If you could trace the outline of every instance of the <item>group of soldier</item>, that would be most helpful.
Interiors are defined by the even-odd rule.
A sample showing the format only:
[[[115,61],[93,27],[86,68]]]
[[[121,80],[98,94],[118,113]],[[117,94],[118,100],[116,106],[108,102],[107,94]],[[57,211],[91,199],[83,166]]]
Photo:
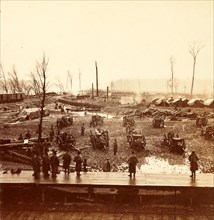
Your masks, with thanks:
[[[31,137],[30,131],[28,129],[24,136],[23,136],[21,132],[18,138],[18,140],[24,141],[22,140],[26,139],[30,139]]]
[[[33,153],[32,161],[33,171],[34,171],[33,175],[35,179],[39,179],[40,177],[41,168],[42,168],[43,176],[46,178],[50,176],[49,172],[51,172],[51,176],[56,179],[56,177],[59,172],[59,166],[60,162],[55,150],[53,150],[51,155],[49,158],[48,152],[44,152],[46,153],[41,158],[37,152],[35,150]],[[85,158],[83,161],[80,150],[79,150],[73,160],[75,164],[75,169],[77,176],[78,176],[82,175],[80,173],[82,169],[82,165],[83,163],[84,171],[87,171],[87,162]],[[70,171],[70,167],[72,159],[68,149],[65,154],[64,154],[62,158],[63,162],[63,168],[66,175],[66,172],[69,176]]]

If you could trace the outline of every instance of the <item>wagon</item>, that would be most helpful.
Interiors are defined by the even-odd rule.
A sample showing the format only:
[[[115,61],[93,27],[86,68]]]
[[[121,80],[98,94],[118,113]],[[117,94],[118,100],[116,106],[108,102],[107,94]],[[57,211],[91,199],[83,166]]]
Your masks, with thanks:
[[[197,116],[196,121],[196,126],[199,127],[206,126],[208,122],[208,120],[206,116]]]
[[[131,133],[127,134],[127,141],[132,149],[135,150],[140,151],[144,149],[145,149],[146,144],[146,140],[144,135],[139,132],[135,132],[135,131],[134,129]]]
[[[94,127],[103,125],[104,121],[102,116],[98,115],[92,115],[90,123],[90,127]]]
[[[90,133],[90,140],[93,148],[95,149],[104,150],[108,150],[109,144],[109,137],[108,132],[107,130],[103,130],[99,131],[96,130],[94,134],[93,134],[91,130]]]
[[[57,123],[56,121],[57,128],[61,128],[66,127],[72,125],[73,125],[73,117],[68,115],[64,116],[60,117],[62,118],[57,118]]]
[[[156,128],[163,128],[164,126],[164,119],[160,117],[155,117],[152,122],[153,127]]]
[[[164,134],[164,136],[162,144],[163,145],[168,147],[170,151],[178,154],[183,154],[185,152],[186,146],[185,141],[184,139],[179,137],[175,137],[174,133],[172,132],[168,132],[168,134]]]

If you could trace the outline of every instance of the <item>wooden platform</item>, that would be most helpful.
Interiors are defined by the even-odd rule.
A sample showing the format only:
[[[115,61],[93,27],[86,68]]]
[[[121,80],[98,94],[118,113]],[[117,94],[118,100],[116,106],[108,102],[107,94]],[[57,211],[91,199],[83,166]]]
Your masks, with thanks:
[[[184,205],[191,206],[195,204],[202,206],[206,205],[214,207],[214,174],[198,174],[195,179],[191,178],[187,175],[181,174],[151,174],[137,173],[135,179],[129,177],[127,172],[87,172],[78,177],[75,173],[65,174],[62,171],[55,179],[51,177],[45,178],[41,175],[39,179],[35,179],[32,175],[33,171],[22,171],[21,174],[1,174],[0,179],[0,195],[1,203],[5,205],[12,204],[34,204],[63,203],[63,204],[86,201],[91,202],[95,204],[97,201],[112,204],[147,204],[147,205],[154,204],[160,205],[164,204],[173,205]]]
[[[185,174],[149,174],[137,173],[135,179],[129,177],[127,172],[90,172],[82,173],[80,177],[76,176],[76,173],[71,173],[68,175],[66,175],[61,171],[54,180],[52,177],[44,178],[42,174],[40,175],[40,179],[36,180],[32,175],[33,171],[22,171],[21,174],[14,174],[8,173],[4,174],[0,173],[0,185],[5,184],[26,184],[57,185],[57,186],[64,185],[82,185],[119,186],[123,186],[127,187],[132,186],[147,187],[145,186],[166,187],[187,187],[191,188],[195,187],[210,188],[214,188],[214,174],[198,174],[195,179],[190,177]]]

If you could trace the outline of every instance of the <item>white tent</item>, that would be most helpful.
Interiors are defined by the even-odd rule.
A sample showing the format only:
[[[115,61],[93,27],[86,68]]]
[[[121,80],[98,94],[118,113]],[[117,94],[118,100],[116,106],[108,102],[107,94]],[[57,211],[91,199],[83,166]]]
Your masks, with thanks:
[[[208,100],[204,101],[204,106],[209,107],[214,107],[214,99],[206,99]]]
[[[195,98],[196,99],[192,99],[187,102],[187,105],[191,107],[203,107],[204,106],[203,101],[203,100]]]

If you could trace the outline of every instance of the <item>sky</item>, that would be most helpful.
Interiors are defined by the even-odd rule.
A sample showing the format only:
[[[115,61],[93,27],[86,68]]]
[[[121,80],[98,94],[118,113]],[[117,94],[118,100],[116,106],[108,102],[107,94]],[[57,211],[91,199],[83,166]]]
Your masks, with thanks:
[[[68,70],[73,76],[73,86],[79,87],[78,77],[81,72],[81,89],[90,87],[95,81],[95,61],[97,61],[99,74],[99,81],[102,87],[110,85],[110,81],[125,78],[171,78],[170,60],[171,55],[175,58],[174,71],[175,78],[192,78],[193,59],[189,52],[189,47],[194,41],[201,49],[197,58],[195,79],[199,80],[204,78],[213,79],[213,54],[214,50],[213,46],[214,20],[213,12],[214,8],[214,0],[193,1],[120,1],[39,1],[35,0],[23,1],[11,1],[1,0],[1,50],[1,63],[6,71],[10,71],[14,65],[20,78],[27,79],[35,67],[36,61],[41,60],[44,52],[49,61],[48,72],[49,80],[53,83],[59,81],[66,85]]]

